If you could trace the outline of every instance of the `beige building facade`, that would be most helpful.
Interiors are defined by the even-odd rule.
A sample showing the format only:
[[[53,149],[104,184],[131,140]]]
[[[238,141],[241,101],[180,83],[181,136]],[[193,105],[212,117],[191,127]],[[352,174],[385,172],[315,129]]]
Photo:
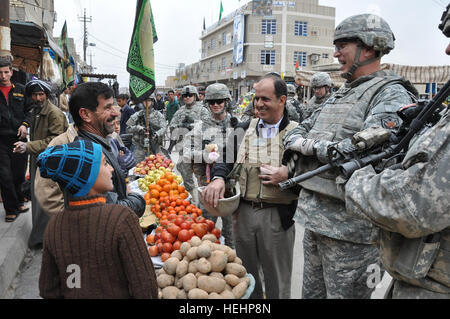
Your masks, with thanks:
[[[298,0],[296,1],[272,1],[271,13],[263,15],[256,14],[252,10],[254,1],[250,2],[203,31],[201,39],[201,57],[198,62],[178,69],[174,79],[175,87],[181,87],[190,83],[204,88],[211,83],[220,82],[226,84],[230,89],[234,98],[246,93],[250,90],[254,82],[261,76],[269,72],[276,72],[280,74],[289,82],[293,82],[297,70],[311,71],[317,65],[333,63],[333,34],[335,26],[335,8],[318,5],[318,0]],[[240,36],[236,33],[235,18],[243,15],[243,44],[242,63],[237,63],[233,55],[236,50],[236,38]]]

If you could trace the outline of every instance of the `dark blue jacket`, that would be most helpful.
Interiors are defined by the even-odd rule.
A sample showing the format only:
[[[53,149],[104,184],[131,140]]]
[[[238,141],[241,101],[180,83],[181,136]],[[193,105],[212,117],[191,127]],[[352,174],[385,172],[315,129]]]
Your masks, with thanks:
[[[126,124],[129,119],[135,112],[128,104],[125,104],[121,109],[120,128],[120,134],[126,134],[127,125]]]

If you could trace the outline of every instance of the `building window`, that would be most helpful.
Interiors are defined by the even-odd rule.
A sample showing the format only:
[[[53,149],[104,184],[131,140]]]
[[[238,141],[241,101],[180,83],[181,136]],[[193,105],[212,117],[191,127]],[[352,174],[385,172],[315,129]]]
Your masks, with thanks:
[[[222,70],[225,70],[226,68],[226,59],[227,58],[223,57],[221,62],[221,66]]]
[[[215,49],[215,41],[216,39],[215,38],[211,38],[211,50]]]
[[[327,53],[323,53],[322,56],[323,59],[328,59],[329,58],[329,54]]]
[[[305,52],[300,52],[296,51],[295,53],[294,51],[294,66],[296,66],[298,60],[300,68],[301,67],[306,67],[307,63],[307,53]]]
[[[222,44],[223,46],[227,45],[226,37],[226,33],[224,32],[222,35]]]
[[[211,59],[210,64],[209,72],[213,72],[214,70],[214,61],[212,60]]]
[[[275,50],[262,50],[261,53],[261,64],[264,65],[275,65]]]
[[[261,33],[264,34],[276,34],[276,20],[274,19],[263,19],[262,22],[262,26]]]
[[[298,36],[305,36],[305,38],[308,34],[308,24],[307,22],[295,21],[295,35]]]

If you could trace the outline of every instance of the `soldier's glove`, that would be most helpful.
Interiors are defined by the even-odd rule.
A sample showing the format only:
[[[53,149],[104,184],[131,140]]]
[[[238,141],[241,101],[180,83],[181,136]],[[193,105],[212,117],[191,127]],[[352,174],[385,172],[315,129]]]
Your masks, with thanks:
[[[146,128],[142,126],[138,125],[137,124],[136,129],[137,129],[139,133],[144,133],[146,130]]]
[[[297,152],[290,150],[286,150],[283,154],[282,164],[283,163],[287,163],[285,164],[288,170],[288,177],[291,178],[295,175],[296,162],[299,158],[299,156]]]
[[[132,153],[129,149],[123,146],[122,146],[118,149],[124,153],[123,155],[118,157],[118,161],[120,166],[122,169],[123,170],[127,172],[136,165],[137,162]]]
[[[239,122],[238,118],[233,116],[232,118],[231,116],[230,123],[231,127],[234,128],[239,124]]]
[[[290,151],[298,152],[306,156],[310,156],[314,155],[314,144],[319,140],[311,139],[307,139],[300,137],[298,137],[298,138],[289,144],[286,148],[286,150],[292,150]]]

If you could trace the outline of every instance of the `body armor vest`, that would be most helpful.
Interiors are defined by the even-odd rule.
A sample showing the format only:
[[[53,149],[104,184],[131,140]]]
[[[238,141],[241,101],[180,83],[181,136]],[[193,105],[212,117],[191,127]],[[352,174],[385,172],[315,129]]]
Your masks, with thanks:
[[[347,138],[352,138],[353,135],[362,130],[365,120],[369,114],[372,99],[387,85],[398,84],[402,84],[409,89],[409,87],[405,80],[398,76],[387,76],[383,77],[375,77],[355,87],[349,87],[343,86],[333,95],[326,102],[316,120],[313,127],[305,138],[337,142]],[[338,191],[335,180],[338,175],[337,170],[332,170],[300,183],[302,187],[321,194],[342,200],[344,200],[342,193]],[[301,165],[304,171],[310,171],[322,165],[319,161],[302,157]]]
[[[272,138],[263,138],[258,136],[256,129],[259,119],[253,119],[244,137],[239,149],[235,166],[241,165],[240,169],[239,182],[241,189],[241,197],[248,201],[284,204],[288,204],[297,199],[296,195],[292,194],[289,190],[285,191],[281,191],[278,186],[267,185],[263,185],[258,175],[260,175],[260,165],[265,164],[280,168],[282,164],[283,147],[282,140],[285,134],[290,130],[296,127],[298,123],[291,121],[288,126]]]

